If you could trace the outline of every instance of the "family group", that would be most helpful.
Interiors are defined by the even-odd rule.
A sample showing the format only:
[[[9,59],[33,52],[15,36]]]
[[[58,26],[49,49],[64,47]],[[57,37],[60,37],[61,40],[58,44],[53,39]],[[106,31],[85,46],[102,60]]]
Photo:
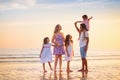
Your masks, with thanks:
[[[69,72],[73,72],[70,68],[70,61],[72,61],[72,58],[74,55],[73,43],[72,36],[69,34],[67,34],[64,38],[64,34],[62,31],[61,33],[62,27],[60,24],[57,24],[55,27],[53,36],[52,37],[51,44],[50,41],[49,37],[45,37],[43,40],[43,44],[40,54],[40,61],[43,65],[43,68],[44,72],[48,72],[47,71],[45,68],[45,63],[48,63],[51,70],[56,72],[57,63],[59,62],[59,70],[61,73],[62,69],[62,55],[65,55],[65,59],[67,62],[67,66],[66,71]],[[83,20],[81,21],[76,21],[74,24],[77,31],[79,35],[78,41],[79,40],[80,51],[82,63],[82,67],[79,71],[78,69],[78,72],[83,71],[88,71],[88,68],[86,56],[88,48],[89,40],[88,32],[89,30],[89,26],[90,28],[89,23],[90,19],[92,19],[92,17],[88,18],[87,14],[82,16]],[[52,55],[55,55],[54,66],[54,70],[51,65],[52,59]],[[53,45],[53,52],[52,54],[51,48]],[[80,27],[77,26],[77,23],[80,23]]]

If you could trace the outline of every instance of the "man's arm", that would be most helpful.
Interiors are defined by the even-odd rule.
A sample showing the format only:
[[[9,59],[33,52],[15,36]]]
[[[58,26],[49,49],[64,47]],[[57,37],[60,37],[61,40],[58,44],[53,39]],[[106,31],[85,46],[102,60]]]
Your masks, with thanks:
[[[77,31],[80,32],[80,30],[77,26],[77,20],[74,24]]]
[[[85,51],[87,51],[89,42],[89,37],[85,37],[87,42],[86,43],[85,47]]]

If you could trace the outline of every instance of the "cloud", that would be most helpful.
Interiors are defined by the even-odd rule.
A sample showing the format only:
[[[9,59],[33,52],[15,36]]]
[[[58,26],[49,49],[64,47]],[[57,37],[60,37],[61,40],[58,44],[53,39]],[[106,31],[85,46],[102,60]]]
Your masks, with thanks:
[[[0,3],[0,10],[3,9],[1,10],[12,9],[22,9],[27,8],[34,7],[38,6],[36,7],[43,8],[52,9],[56,8],[71,7],[78,7],[82,5],[90,4],[96,1],[90,0],[85,0],[87,1],[81,0],[1,0]]]
[[[62,9],[67,8],[81,7],[89,7],[87,6],[91,7],[92,7],[92,6],[97,4],[98,6],[99,2],[98,1],[94,1],[88,0],[87,1],[81,0],[58,0],[60,1],[54,0],[43,0],[45,1],[41,0],[37,2],[39,4],[37,6],[41,7],[39,8],[51,9],[64,8]]]
[[[78,0],[37,0],[37,3],[50,4],[60,4],[63,3],[61,4],[66,3],[76,2]]]
[[[69,8],[80,7],[84,7],[89,8],[89,7],[93,8],[97,6],[98,7],[103,7],[108,4],[113,3],[117,3],[113,0],[37,0],[37,6],[39,6],[41,8],[53,9],[60,8]]]
[[[0,0],[0,8],[1,10],[12,9],[21,9],[31,7],[36,5],[36,0],[5,0],[7,1],[2,0],[1,2]]]
[[[111,0],[0,0],[0,10],[3,9],[1,10],[12,9],[24,9],[34,7],[49,9],[63,8],[66,7],[64,8],[68,7],[72,8],[73,7],[82,7],[80,6],[87,7],[92,7],[96,6],[100,7],[111,4],[115,4],[118,3],[116,4],[120,3],[120,1],[118,0],[119,1]]]

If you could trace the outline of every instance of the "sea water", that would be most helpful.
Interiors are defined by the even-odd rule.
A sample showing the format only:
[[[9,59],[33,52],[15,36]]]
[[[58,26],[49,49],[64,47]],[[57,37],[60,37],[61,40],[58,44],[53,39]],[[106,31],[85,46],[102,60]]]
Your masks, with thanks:
[[[15,49],[1,48],[0,51],[0,62],[39,62],[40,58],[39,60],[40,49],[36,48],[24,49]],[[96,49],[89,49],[87,53],[87,59],[90,60],[110,60],[115,59],[113,60],[118,59],[120,60],[120,52],[119,48],[118,50],[110,50]],[[81,59],[79,48],[77,49],[75,49],[74,52],[74,56],[73,60],[76,61]],[[64,60],[64,54],[63,56],[63,62]],[[53,56],[53,61],[54,59],[54,54]]]

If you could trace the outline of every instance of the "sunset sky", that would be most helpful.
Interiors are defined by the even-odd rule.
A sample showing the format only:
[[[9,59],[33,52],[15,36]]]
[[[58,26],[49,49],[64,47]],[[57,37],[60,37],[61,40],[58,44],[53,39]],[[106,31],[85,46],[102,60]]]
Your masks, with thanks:
[[[89,18],[90,17],[93,16],[93,18],[90,22],[90,29],[89,33],[90,41],[89,47],[92,48],[111,49],[120,49],[120,0],[0,0],[0,48],[39,48],[41,47],[43,38],[47,36],[51,39],[55,25],[57,24],[61,24],[63,30],[61,31],[65,34],[63,35],[70,34],[73,36],[74,46],[77,47],[79,45],[77,40],[78,36],[78,34],[74,26],[74,22],[78,20],[82,20],[82,15],[87,14]]]

